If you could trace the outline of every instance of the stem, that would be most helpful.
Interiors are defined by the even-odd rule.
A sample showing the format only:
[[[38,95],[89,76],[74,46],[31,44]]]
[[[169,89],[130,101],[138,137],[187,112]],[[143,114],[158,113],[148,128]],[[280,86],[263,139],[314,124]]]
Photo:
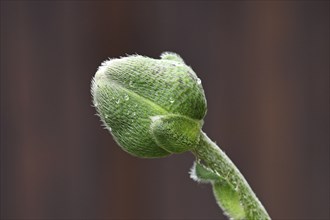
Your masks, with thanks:
[[[193,151],[193,152],[197,158],[197,161],[202,161],[200,162],[211,169],[214,172],[223,178],[229,184],[233,186],[237,193],[240,202],[243,207],[245,214],[245,219],[255,219],[259,220],[264,219],[270,219],[270,217],[265,209],[252,190],[247,182],[243,176],[237,168],[229,158],[215,143],[210,140],[204,132],[201,132],[200,140],[198,145]],[[227,213],[231,218],[235,219],[235,214]],[[216,196],[217,202],[221,205],[221,199]],[[232,201],[234,206],[237,201]]]

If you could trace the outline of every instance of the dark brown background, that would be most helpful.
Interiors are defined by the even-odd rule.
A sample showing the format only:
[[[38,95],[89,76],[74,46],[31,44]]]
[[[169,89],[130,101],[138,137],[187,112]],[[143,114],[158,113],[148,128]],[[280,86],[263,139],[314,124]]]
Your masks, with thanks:
[[[199,219],[224,218],[216,205],[209,186],[197,184],[190,179],[188,173],[194,158],[188,153],[161,159],[141,159],[132,157],[120,149],[107,131],[102,128],[91,104],[90,81],[100,63],[109,57],[117,57],[135,53],[156,57],[163,51],[174,51],[180,54],[202,79],[209,106],[204,129],[213,140],[217,141],[238,166],[274,219],[316,219],[329,218],[329,1],[209,2],[196,1],[192,2],[117,2],[67,1],[39,2],[1,1],[1,218],[80,219],[146,219]]]

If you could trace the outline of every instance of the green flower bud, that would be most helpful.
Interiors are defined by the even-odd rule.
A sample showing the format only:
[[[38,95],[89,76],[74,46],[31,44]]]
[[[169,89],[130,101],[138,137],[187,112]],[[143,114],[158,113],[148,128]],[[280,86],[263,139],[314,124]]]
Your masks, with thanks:
[[[207,110],[205,97],[201,82],[191,68],[185,64],[181,57],[174,53],[165,52],[161,55],[161,59],[157,59],[136,55],[104,61],[93,78],[91,91],[94,105],[104,125],[111,133],[118,144],[126,151],[134,156],[151,158],[156,157],[163,157],[173,153],[180,153],[191,150],[196,157],[196,163],[192,172],[192,178],[206,182],[210,182],[213,186],[215,198],[220,206],[231,219],[270,219],[268,214],[240,172],[224,152],[201,131],[203,120]]]
[[[199,140],[203,119],[206,113],[206,101],[203,89],[200,80],[191,68],[185,64],[181,57],[174,53],[165,52],[161,55],[161,59],[154,59],[147,57],[136,55],[125,57],[118,59],[111,59],[102,63],[95,75],[92,81],[92,86],[91,90],[93,97],[93,102],[101,119],[106,127],[112,134],[117,143],[126,151],[133,155],[141,157],[160,157],[168,155],[171,153],[180,153],[191,149],[196,146]]]

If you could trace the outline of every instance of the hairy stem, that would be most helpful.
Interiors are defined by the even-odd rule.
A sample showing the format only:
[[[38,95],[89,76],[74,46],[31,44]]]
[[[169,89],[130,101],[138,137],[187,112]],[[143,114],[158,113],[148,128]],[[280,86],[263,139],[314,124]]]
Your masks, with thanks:
[[[245,215],[244,219],[254,219],[258,220],[265,219],[270,219],[270,217],[265,209],[256,196],[243,176],[237,168],[225,153],[213,142],[208,138],[206,134],[202,132],[200,138],[199,144],[193,151],[199,162],[209,168],[218,175],[225,181],[234,188],[237,193],[238,197],[240,203],[243,207]],[[222,207],[226,213],[230,217],[237,220],[236,213],[232,213],[228,212],[225,207]],[[217,193],[215,197],[220,207],[222,203],[221,193]],[[233,207],[237,205],[237,200],[233,199],[232,203]],[[217,186],[219,192],[221,192],[221,184]],[[227,203],[232,201],[228,201],[228,198],[223,198]],[[225,204],[226,206],[230,206],[230,204]],[[223,190],[226,191],[225,187]]]

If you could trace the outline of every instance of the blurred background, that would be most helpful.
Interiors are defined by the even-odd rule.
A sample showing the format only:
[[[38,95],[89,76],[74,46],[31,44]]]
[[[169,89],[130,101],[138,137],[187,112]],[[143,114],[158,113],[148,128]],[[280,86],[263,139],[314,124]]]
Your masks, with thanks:
[[[210,185],[197,184],[190,179],[188,172],[194,160],[193,155],[189,153],[158,159],[141,159],[133,157],[121,150],[107,131],[103,129],[91,102],[90,82],[100,63],[109,57],[117,57],[135,53],[157,58],[164,51],[177,52],[195,71],[202,80],[208,102],[208,113],[205,120],[204,130],[229,156],[239,168],[270,214],[275,219],[329,219],[329,1],[205,2],[200,1],[186,2],[163,1],[155,2],[57,1],[45,2],[1,1],[1,215],[1,219],[218,219],[225,219],[215,202]]]

